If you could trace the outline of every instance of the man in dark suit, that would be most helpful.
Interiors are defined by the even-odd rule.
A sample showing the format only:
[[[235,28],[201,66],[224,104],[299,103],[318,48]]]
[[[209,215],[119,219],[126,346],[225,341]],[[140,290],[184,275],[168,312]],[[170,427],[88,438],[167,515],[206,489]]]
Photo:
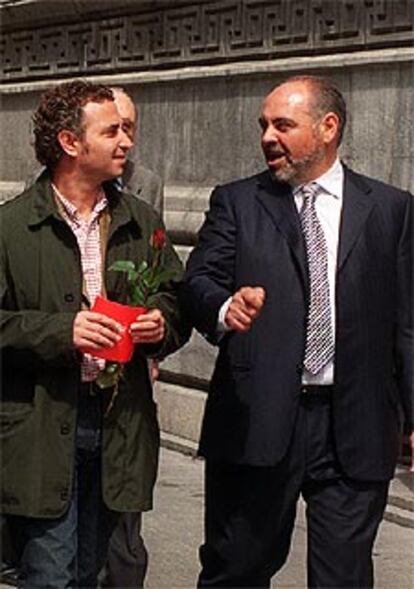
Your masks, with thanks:
[[[334,84],[313,76],[292,77],[274,89],[264,100],[261,116],[262,146],[269,171],[215,189],[197,245],[189,259],[183,297],[187,313],[198,330],[220,347],[208,397],[201,436],[200,452],[206,459],[206,527],[199,587],[269,587],[271,578],[287,559],[298,497],[302,495],[307,504],[308,546],[308,583],[310,587],[373,587],[372,547],[385,507],[389,482],[393,475],[397,457],[399,406],[410,426],[413,420],[412,195],[351,171],[338,160],[337,151],[347,118],[344,99]]]

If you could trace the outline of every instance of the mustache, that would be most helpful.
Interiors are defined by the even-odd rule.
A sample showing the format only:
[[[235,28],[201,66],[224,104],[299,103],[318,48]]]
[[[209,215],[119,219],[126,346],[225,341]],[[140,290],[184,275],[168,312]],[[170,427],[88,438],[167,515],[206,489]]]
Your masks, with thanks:
[[[265,146],[263,149],[265,156],[269,158],[272,158],[284,156],[288,158],[289,158],[289,156],[288,152],[278,145],[276,144],[270,144],[272,145]]]

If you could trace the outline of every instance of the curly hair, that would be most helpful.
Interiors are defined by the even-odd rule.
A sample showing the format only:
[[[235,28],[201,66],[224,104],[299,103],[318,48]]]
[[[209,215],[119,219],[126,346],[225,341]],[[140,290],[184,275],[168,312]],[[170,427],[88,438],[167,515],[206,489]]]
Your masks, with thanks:
[[[76,80],[71,82],[64,83],[46,91],[42,94],[39,105],[33,116],[34,128],[34,147],[37,160],[51,171],[55,168],[63,153],[62,149],[58,140],[58,135],[61,130],[71,130],[77,137],[81,138],[84,132],[83,117],[83,107],[89,102],[102,102],[106,100],[115,100],[110,87],[81,80]]]

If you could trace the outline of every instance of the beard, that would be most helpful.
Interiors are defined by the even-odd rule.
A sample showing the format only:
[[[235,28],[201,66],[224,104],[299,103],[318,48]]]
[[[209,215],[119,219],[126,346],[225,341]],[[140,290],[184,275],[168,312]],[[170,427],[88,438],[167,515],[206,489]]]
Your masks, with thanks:
[[[285,155],[286,161],[282,168],[270,170],[276,180],[287,183],[290,185],[295,186],[305,182],[309,180],[309,173],[315,165],[320,163],[325,157],[325,152],[322,146],[318,145],[312,153],[301,157],[295,158],[287,154]]]
[[[288,184],[292,186],[296,186],[306,182],[312,177],[312,170],[318,167],[318,164],[325,159],[326,155],[325,149],[321,135],[316,128],[313,131],[313,149],[307,154],[300,157],[294,157],[281,146],[277,143],[270,148],[271,153],[283,152],[285,158],[285,162],[280,168],[271,170],[273,177],[277,180]]]

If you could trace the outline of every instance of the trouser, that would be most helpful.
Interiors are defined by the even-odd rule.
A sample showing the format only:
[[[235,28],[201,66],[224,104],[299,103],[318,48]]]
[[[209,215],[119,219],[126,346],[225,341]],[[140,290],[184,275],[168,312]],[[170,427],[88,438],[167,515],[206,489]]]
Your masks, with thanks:
[[[138,589],[143,587],[148,561],[148,555],[141,534],[142,513],[125,513],[120,516],[117,525],[112,534],[109,544],[107,558],[103,573],[102,587],[111,588],[131,588]]]
[[[26,589],[65,589],[69,587],[84,588],[97,588],[97,576],[105,561],[109,539],[117,521],[118,515],[108,509],[103,502],[101,484],[101,455],[100,432],[101,415],[99,398],[84,395],[80,399],[79,418],[77,432],[74,479],[71,499],[67,510],[61,517],[49,519],[8,516],[9,525],[19,557],[20,574],[18,587]]]
[[[307,566],[308,586],[314,588],[368,588],[373,586],[372,548],[385,507],[389,482],[362,482],[349,479],[344,475],[336,458],[331,425],[331,387],[312,388],[312,393],[302,394],[295,429],[289,450],[283,462],[275,467],[258,467],[206,461],[205,544],[199,549],[202,568],[199,579],[199,587],[268,588],[272,577],[284,564],[288,556],[296,512],[296,505],[301,493],[307,505],[308,562]]]

